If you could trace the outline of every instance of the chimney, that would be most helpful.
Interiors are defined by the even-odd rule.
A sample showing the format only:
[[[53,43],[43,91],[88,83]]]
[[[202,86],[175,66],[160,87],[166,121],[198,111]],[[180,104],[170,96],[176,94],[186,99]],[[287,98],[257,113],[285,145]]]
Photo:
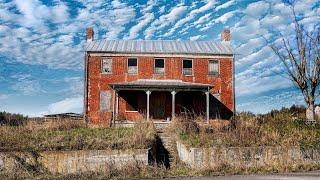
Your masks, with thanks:
[[[231,39],[230,29],[224,29],[222,33],[221,34],[221,40],[224,41],[230,41]]]
[[[90,28],[87,28],[86,32],[86,36],[87,42],[89,42],[93,41],[94,33],[94,32],[92,27],[88,27]]]

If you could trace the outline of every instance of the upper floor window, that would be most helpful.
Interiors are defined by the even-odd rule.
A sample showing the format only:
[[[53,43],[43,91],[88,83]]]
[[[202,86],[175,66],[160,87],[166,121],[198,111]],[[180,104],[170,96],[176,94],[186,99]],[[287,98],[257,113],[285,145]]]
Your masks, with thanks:
[[[165,64],[164,59],[158,58],[157,58],[155,59],[154,60],[154,70],[155,74],[164,74],[165,71],[164,62]]]
[[[128,73],[131,74],[137,74],[138,71],[137,58],[128,58]]]
[[[192,60],[188,59],[184,59],[183,62],[183,75],[192,75],[193,69],[192,71],[193,67],[193,63]]]
[[[208,71],[209,75],[219,75],[219,61],[217,60],[209,60]]]
[[[106,73],[108,74],[112,73],[112,59],[110,58],[102,58],[101,63],[101,71],[102,73]]]

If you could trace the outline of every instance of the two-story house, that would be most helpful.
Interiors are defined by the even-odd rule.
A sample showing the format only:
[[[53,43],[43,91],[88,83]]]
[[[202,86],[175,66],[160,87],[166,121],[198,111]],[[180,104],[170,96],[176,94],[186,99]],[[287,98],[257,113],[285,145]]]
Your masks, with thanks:
[[[218,118],[221,119],[229,119],[233,116],[234,108],[234,55],[233,50],[230,44],[230,31],[226,28],[221,35],[222,40],[218,42],[210,41],[182,41],[160,40],[94,40],[94,33],[92,28],[87,28],[87,44],[85,52],[84,112],[86,120],[94,124],[119,120],[126,120],[133,121],[141,119],[154,120],[164,120],[169,121],[180,115],[184,115],[203,116],[206,120]]]

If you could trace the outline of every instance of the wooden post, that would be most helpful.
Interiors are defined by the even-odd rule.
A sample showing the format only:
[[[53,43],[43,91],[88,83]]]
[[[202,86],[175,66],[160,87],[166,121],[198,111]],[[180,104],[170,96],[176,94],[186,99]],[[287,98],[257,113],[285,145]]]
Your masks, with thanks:
[[[172,97],[172,115],[171,119],[174,120],[175,116],[175,97],[176,91],[171,91]]]
[[[209,97],[210,99],[209,95],[210,95],[209,89],[206,93],[205,91],[206,97],[206,120],[208,124],[209,122]]]
[[[150,97],[151,91],[147,90],[149,91],[146,91],[147,97],[147,121],[149,121],[149,111]]]

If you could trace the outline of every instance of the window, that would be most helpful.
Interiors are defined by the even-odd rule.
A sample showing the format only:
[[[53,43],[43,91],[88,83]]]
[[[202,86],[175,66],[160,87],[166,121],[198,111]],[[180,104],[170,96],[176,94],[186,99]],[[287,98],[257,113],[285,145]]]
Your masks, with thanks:
[[[112,72],[112,59],[110,58],[102,58],[101,65],[101,72],[104,73],[111,74]]]
[[[128,73],[131,74],[137,74],[138,70],[137,62],[137,58],[128,58]]]
[[[165,61],[164,63],[164,59],[160,59],[158,58],[154,60],[154,73],[157,74],[164,74],[165,70],[164,65]]]
[[[192,68],[193,65],[192,60],[185,59],[184,61],[183,59],[183,74],[186,75],[192,75],[192,70],[193,66]]]
[[[128,97],[127,95],[125,99],[126,101],[126,111],[137,111],[138,109],[138,99],[136,95],[128,95]]]
[[[111,93],[108,91],[101,91],[100,94],[100,111],[102,112],[106,112],[110,111],[110,105],[111,97]]]
[[[209,75],[219,75],[219,61],[217,60],[209,60],[208,71]]]

